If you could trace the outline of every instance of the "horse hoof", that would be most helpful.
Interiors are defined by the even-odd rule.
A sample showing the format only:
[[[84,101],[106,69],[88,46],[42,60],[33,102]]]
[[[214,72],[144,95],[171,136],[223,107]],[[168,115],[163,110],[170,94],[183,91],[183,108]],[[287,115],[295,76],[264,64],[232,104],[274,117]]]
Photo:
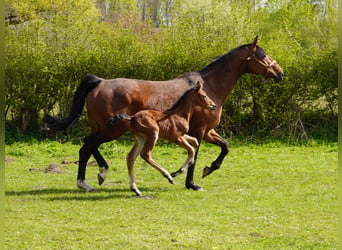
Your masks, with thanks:
[[[203,188],[193,183],[186,183],[186,188],[188,189],[192,189],[196,191],[203,191]]]
[[[88,190],[85,191],[88,192],[93,193],[98,191],[94,188],[92,188]]]
[[[103,183],[105,179],[99,174],[98,175],[98,184],[101,185],[103,184],[101,183]]]
[[[207,176],[211,173],[210,169],[207,165],[203,170],[202,178],[206,177]]]
[[[95,192],[96,190],[96,189],[92,187],[87,184],[86,183],[83,179],[83,182],[82,180],[78,180],[77,182],[77,186],[78,188],[87,192]]]

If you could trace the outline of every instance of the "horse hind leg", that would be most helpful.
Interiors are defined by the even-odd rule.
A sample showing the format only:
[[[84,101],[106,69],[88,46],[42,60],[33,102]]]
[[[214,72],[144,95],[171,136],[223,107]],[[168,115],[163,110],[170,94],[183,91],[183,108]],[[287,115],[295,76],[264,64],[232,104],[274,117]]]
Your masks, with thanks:
[[[96,189],[92,187],[87,184],[85,180],[86,166],[87,162],[89,159],[91,155],[91,153],[88,147],[84,144],[81,148],[79,152],[79,163],[78,170],[77,183],[77,187],[88,192],[94,192],[95,190]]]
[[[108,173],[108,168],[109,168],[108,164],[101,154],[100,153],[98,149],[99,145],[106,141],[101,133],[96,133],[89,136],[88,136],[84,139],[85,145],[87,145],[91,153],[94,157],[99,166],[98,180],[98,184],[100,185],[104,182],[106,177]]]
[[[188,151],[188,157],[180,169],[175,172],[171,173],[171,177],[175,177],[184,172],[188,167],[190,165],[194,163],[195,153],[199,145],[197,139],[194,137],[188,135],[184,135],[184,136],[180,138],[180,140],[177,144],[184,148]]]

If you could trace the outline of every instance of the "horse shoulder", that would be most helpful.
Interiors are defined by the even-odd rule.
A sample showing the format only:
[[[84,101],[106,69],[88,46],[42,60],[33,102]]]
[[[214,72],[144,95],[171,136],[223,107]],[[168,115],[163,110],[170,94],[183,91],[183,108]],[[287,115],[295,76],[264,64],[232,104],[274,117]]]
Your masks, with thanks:
[[[218,108],[217,110],[213,111],[199,107],[194,107],[193,113],[191,118],[190,121],[190,129],[192,130],[196,129],[205,130],[209,130],[214,128],[217,127],[220,121],[222,112],[222,108]]]

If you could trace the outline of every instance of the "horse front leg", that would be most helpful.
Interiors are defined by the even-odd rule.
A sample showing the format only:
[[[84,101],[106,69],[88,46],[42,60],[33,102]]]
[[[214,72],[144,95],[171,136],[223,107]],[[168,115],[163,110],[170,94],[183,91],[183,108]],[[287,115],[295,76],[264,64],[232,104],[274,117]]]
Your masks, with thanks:
[[[198,147],[197,147],[194,159],[192,164],[189,164],[189,166],[187,172],[186,180],[185,185],[187,189],[192,189],[196,191],[202,191],[203,189],[203,188],[195,184],[193,180],[193,177],[196,163],[200,144],[203,138],[203,129],[198,129],[200,130],[189,130],[189,135],[196,138],[198,143]]]
[[[228,142],[224,139],[213,129],[212,129],[205,135],[203,139],[208,142],[219,146],[221,147],[221,152],[215,161],[212,162],[211,167],[206,166],[203,170],[203,173],[202,178],[206,177],[214,171],[220,168],[221,164],[222,164],[223,160],[229,152],[229,146]]]
[[[198,147],[196,151],[193,164],[190,164],[188,168],[186,179],[186,181],[185,185],[187,189],[192,189],[198,191],[202,191],[203,189],[203,188],[197,185],[193,182],[193,178],[195,166],[197,159],[197,158],[199,147]]]

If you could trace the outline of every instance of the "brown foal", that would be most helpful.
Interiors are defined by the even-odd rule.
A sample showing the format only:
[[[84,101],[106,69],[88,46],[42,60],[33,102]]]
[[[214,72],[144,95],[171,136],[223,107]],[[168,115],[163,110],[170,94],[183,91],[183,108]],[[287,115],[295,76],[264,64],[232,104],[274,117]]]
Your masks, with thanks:
[[[174,104],[172,108],[164,112],[153,110],[144,110],[130,116],[124,114],[115,116],[110,119],[106,127],[103,131],[104,134],[116,123],[126,123],[123,125],[128,126],[135,138],[135,143],[127,157],[127,164],[131,190],[135,192],[137,196],[142,196],[135,182],[133,172],[134,163],[138,154],[148,163],[157,170],[173,184],[173,178],[184,171],[189,165],[193,164],[196,150],[199,144],[196,138],[186,134],[189,129],[189,121],[192,115],[193,107],[198,106],[211,110],[216,110],[216,105],[206,94],[202,88],[202,84],[198,81],[196,86],[186,91],[180,99]],[[186,160],[180,169],[170,175],[168,171],[163,168],[152,159],[152,150],[156,143],[159,137],[175,143],[187,150],[188,156]]]

